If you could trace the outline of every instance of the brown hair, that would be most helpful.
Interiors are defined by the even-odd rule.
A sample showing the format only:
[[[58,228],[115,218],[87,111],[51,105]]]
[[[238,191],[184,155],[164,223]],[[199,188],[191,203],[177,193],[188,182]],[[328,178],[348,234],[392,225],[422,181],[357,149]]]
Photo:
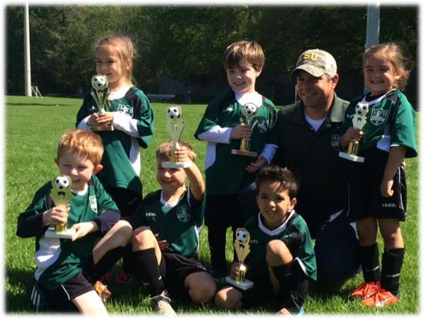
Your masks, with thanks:
[[[157,151],[156,152],[156,156],[157,160],[162,159],[166,160],[170,160],[171,158],[170,154],[173,149],[173,145],[174,145],[172,140],[169,140],[169,141],[161,143],[158,147]],[[182,146],[186,147],[188,152],[188,156],[193,163],[196,159],[196,155],[193,150],[190,144],[184,141],[181,140],[178,142],[180,146]]]
[[[100,47],[108,45],[112,45],[115,49],[119,58],[121,61],[121,65],[125,72],[125,76],[126,80],[130,83],[134,83],[136,82],[133,75],[133,61],[136,55],[136,51],[130,38],[126,36],[119,34],[113,34],[104,37],[97,41],[94,47],[94,52],[96,52]]]
[[[368,58],[373,55],[380,54],[384,55],[386,59],[390,61],[393,66],[395,70],[401,77],[392,85],[396,88],[402,91],[405,87],[409,78],[412,67],[411,59],[406,56],[406,52],[404,50],[399,44],[392,42],[380,43],[382,44],[375,45],[366,50],[363,57],[363,68],[365,65],[365,63]]]
[[[271,165],[263,168],[257,173],[256,178],[256,193],[258,194],[261,183],[268,181],[275,182],[280,182],[280,186],[284,190],[288,190],[289,196],[291,200],[296,197],[299,185],[297,180],[292,172],[288,170],[275,165]]]
[[[224,61],[223,61],[225,69],[229,69],[239,67],[239,64],[244,61],[251,63],[256,71],[260,71],[264,67],[265,59],[264,53],[262,48],[257,42],[253,41],[241,41],[235,42],[228,46],[224,54]]]
[[[90,160],[93,164],[95,166],[99,165],[103,156],[104,148],[101,137],[98,135],[90,131],[86,131],[77,129],[66,131],[61,137],[57,149],[57,158],[58,160],[66,149],[77,155]]]

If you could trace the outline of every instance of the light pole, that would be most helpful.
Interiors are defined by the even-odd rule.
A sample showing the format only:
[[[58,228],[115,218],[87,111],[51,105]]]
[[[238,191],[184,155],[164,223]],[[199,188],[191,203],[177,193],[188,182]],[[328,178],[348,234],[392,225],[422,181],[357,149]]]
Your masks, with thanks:
[[[25,71],[25,95],[28,96],[32,96],[31,87],[31,57],[29,45],[29,0],[24,0],[24,49]]]

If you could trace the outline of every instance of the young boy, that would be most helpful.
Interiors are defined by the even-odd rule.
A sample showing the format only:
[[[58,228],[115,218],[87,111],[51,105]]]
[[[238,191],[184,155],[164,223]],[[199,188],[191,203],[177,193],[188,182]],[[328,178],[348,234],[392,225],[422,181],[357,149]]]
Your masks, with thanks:
[[[55,206],[49,195],[52,188],[50,181],[38,190],[31,204],[18,218],[17,235],[24,238],[31,237],[36,237],[36,258],[37,268],[31,294],[31,303],[37,310],[41,310],[72,311],[78,310],[81,314],[93,314],[102,315],[107,314],[106,309],[93,286],[93,282],[99,278],[105,270],[104,259],[107,259],[108,268],[111,256],[105,256],[107,252],[115,248],[125,245],[131,237],[132,229],[128,222],[119,220],[120,214],[111,198],[105,191],[102,185],[94,175],[102,169],[100,163],[103,153],[103,145],[100,137],[92,132],[77,130],[70,130],[62,135],[57,150],[57,156],[55,160],[61,174],[69,176],[72,183],[71,188],[73,195],[68,206]],[[48,227],[61,224],[76,231],[72,239],[66,239],[46,238],[45,233]],[[85,272],[93,277],[91,282],[84,276],[83,270],[86,266]],[[103,270],[97,269],[98,265]],[[101,271],[96,275],[96,270]]]
[[[263,70],[265,59],[261,45],[253,41],[239,41],[228,46],[224,55],[224,65],[231,90],[219,96],[209,104],[195,134],[195,138],[209,142],[206,151],[205,169],[207,193],[206,198],[205,221],[209,231],[208,239],[211,253],[212,272],[215,279],[220,280],[228,274],[225,252],[227,228],[231,226],[233,230],[242,225],[247,218],[256,212],[251,209],[256,206],[253,197],[243,196],[243,190],[248,189],[255,179],[253,173],[249,173],[246,169],[256,158],[231,154],[233,150],[240,149],[242,139],[249,138],[251,142],[250,150],[259,154],[263,149],[266,138],[276,119],[276,112],[274,104],[255,90],[256,80]],[[257,112],[252,122],[256,123],[252,129],[248,124],[240,123],[243,116],[243,106],[249,103],[256,104]]]
[[[226,287],[219,291],[215,298],[216,305],[220,308],[233,310],[245,306],[263,305],[265,301],[272,301],[278,310],[278,314],[288,315],[303,312],[302,307],[308,291],[309,280],[316,280],[317,275],[315,255],[309,231],[303,218],[295,213],[296,197],[298,186],[291,172],[276,166],[270,166],[260,170],[256,179],[257,190],[256,199],[260,212],[257,216],[253,216],[245,223],[244,227],[250,234],[250,252],[245,261],[247,269],[246,277],[254,282],[254,286],[244,292],[234,287]],[[231,274],[234,279],[238,276],[240,263],[234,263],[232,269]]]
[[[174,151],[177,162],[190,162],[191,166],[187,168],[162,168],[162,162],[170,161],[173,144],[171,140],[161,144],[157,151],[157,180],[162,189],[148,195],[143,201],[133,218],[134,234],[132,240],[133,258],[137,274],[151,295],[154,306],[159,313],[167,315],[176,315],[170,304],[169,294],[188,297],[194,303],[203,304],[211,301],[216,291],[215,282],[206,269],[198,260],[199,236],[203,220],[203,199],[205,188],[201,172],[194,163],[196,155],[187,143],[180,141],[181,148]],[[185,184],[187,177],[190,182],[188,189]]]

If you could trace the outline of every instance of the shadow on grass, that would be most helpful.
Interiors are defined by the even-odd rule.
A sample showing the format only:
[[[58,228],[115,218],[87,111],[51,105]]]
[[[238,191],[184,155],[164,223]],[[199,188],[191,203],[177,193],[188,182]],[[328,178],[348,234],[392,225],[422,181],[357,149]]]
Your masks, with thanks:
[[[5,309],[6,313],[12,313],[17,312],[30,311],[29,304],[28,283],[28,282],[33,276],[33,272],[25,270],[15,269],[7,269],[6,274],[7,283],[6,300],[6,305]],[[13,286],[13,290],[9,288]]]

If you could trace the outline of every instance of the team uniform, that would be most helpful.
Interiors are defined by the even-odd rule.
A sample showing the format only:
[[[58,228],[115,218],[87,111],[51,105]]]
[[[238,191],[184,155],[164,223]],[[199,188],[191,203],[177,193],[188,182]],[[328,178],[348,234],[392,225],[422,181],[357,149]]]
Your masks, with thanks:
[[[405,146],[407,149],[405,157],[408,158],[417,156],[417,147],[415,137],[415,112],[404,94],[398,90],[392,90],[381,96],[373,97],[368,94],[352,102],[346,112],[346,128],[352,126],[352,120],[355,113],[355,107],[360,101],[368,104],[367,122],[363,129],[364,134],[361,139],[359,146],[359,155],[365,158],[364,163],[353,165],[351,177],[352,219],[359,220],[367,217],[382,218],[394,218],[404,222],[406,216],[406,198],[407,192],[406,188],[405,173],[403,165],[398,168],[394,177],[393,196],[387,198],[381,197],[380,186],[391,147],[400,146]]]
[[[111,94],[112,99],[109,103],[111,112],[114,112],[114,118],[113,123],[114,131],[108,132],[96,131],[102,138],[105,150],[102,160],[103,170],[97,175],[106,189],[114,199],[120,209],[123,216],[131,215],[141,201],[142,195],[142,185],[139,177],[141,172],[141,166],[140,147],[147,148],[151,141],[154,127],[154,116],[148,99],[144,93],[136,87],[132,87],[125,92],[118,92],[116,98]],[[90,130],[87,122],[92,113],[98,112],[93,97],[89,94],[87,94],[77,115],[76,126],[81,129]]]
[[[87,185],[87,189],[76,194],[71,200],[67,226],[71,227],[77,223],[93,221],[98,225],[100,231],[89,234],[75,241],[51,238],[45,238],[45,232],[48,226],[42,227],[42,221],[43,213],[54,205],[49,197],[52,186],[50,182],[38,190],[32,202],[25,212],[20,214],[18,220],[17,235],[24,238],[31,237],[36,237],[36,260],[37,268],[34,275],[37,285],[46,296],[50,305],[70,300],[90,290],[94,290],[93,284],[88,282],[82,275],[82,270],[92,257],[92,249],[98,240],[108,232],[120,218],[120,214],[116,205],[97,178],[94,175]]]
[[[165,240],[169,243],[169,249],[161,252],[163,257],[160,263],[160,271],[166,287],[171,293],[182,292],[186,293],[184,289],[184,281],[187,276],[195,272],[206,271],[206,268],[198,261],[199,236],[203,221],[203,201],[198,201],[194,198],[189,190],[182,195],[175,206],[171,206],[164,200],[162,189],[147,195],[133,217],[132,226],[135,229],[141,226],[148,226],[154,234],[159,234],[158,241]]]
[[[299,177],[301,186],[297,195],[296,211],[305,219],[312,237],[315,241],[315,251],[320,277],[336,280],[343,280],[354,274],[360,265],[357,256],[359,246],[355,231],[349,223],[348,182],[346,170],[346,161],[339,157],[340,147],[339,148],[340,131],[344,122],[345,111],[350,103],[335,95],[328,117],[323,122],[316,131],[306,119],[303,102],[285,106],[279,111],[273,142],[279,146],[275,159],[275,164],[288,169]]]
[[[272,240],[278,239],[283,241],[289,249],[293,257],[293,261],[290,266],[291,274],[290,278],[285,279],[286,284],[282,290],[286,289],[285,294],[280,292],[280,298],[276,300],[275,306],[279,309],[283,308],[287,308],[296,313],[300,310],[305,299],[308,287],[308,280],[317,280],[317,272],[315,256],[312,242],[307,225],[303,218],[294,211],[292,211],[285,222],[281,226],[276,229],[270,230],[262,223],[261,215],[255,216],[249,219],[244,226],[250,234],[250,252],[245,261],[247,268],[246,277],[254,282],[254,286],[250,289],[243,291],[243,304],[253,305],[257,305],[267,301],[273,300],[274,295],[269,276],[268,265],[266,261],[267,244]]]

